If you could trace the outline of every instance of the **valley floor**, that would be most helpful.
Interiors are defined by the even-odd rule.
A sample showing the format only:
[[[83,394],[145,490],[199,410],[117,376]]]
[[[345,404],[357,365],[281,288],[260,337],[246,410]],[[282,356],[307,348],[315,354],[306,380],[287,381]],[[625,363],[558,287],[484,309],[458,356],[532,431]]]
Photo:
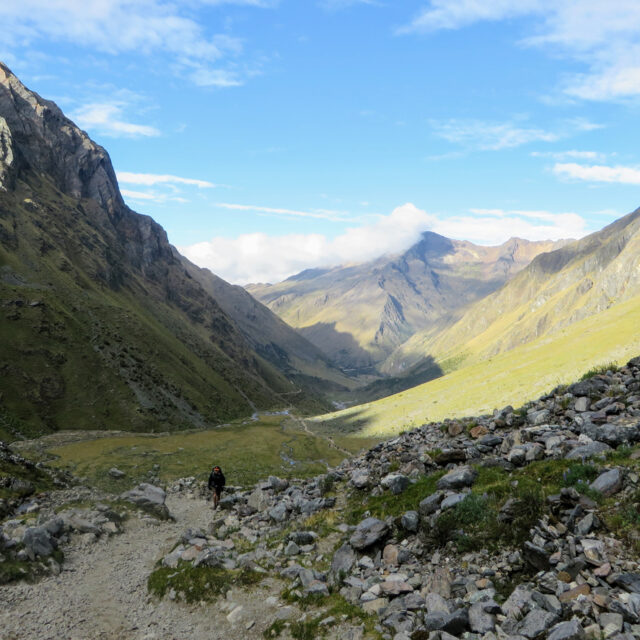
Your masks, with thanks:
[[[275,581],[269,594],[269,580],[262,583],[258,593],[244,590],[233,593],[233,602],[244,607],[244,622],[233,627],[226,619],[229,609],[222,603],[193,606],[148,596],[146,581],[157,560],[167,553],[187,526],[205,528],[212,518],[211,503],[204,500],[169,495],[166,503],[177,522],[134,517],[129,519],[122,534],[89,543],[75,536],[72,545],[65,549],[65,561],[60,575],[48,577],[35,584],[20,583],[0,587],[0,639],[5,640],[25,640],[35,638],[42,640],[131,640],[208,639],[242,640],[262,637],[263,628],[273,612],[264,601],[270,595],[277,595],[281,588]],[[253,619],[256,625],[249,631],[246,627]]]

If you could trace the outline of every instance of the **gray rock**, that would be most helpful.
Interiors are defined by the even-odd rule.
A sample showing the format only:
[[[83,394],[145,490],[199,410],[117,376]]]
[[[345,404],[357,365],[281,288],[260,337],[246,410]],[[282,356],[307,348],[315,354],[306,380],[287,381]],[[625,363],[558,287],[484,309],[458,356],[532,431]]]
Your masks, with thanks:
[[[352,475],[350,480],[352,484],[355,488],[363,490],[369,487],[371,480],[369,473],[361,470],[356,470]]]
[[[375,518],[369,517],[359,523],[350,539],[350,543],[352,547],[358,550],[364,549],[374,544],[383,540],[389,531],[389,527],[387,523]]]
[[[540,425],[544,424],[548,422],[551,416],[551,412],[547,409],[541,409],[543,410],[533,411],[527,415],[527,421],[531,424],[536,425]]]
[[[628,573],[622,573],[616,576],[614,580],[614,584],[619,587],[629,592],[636,593],[640,593],[640,573]]]
[[[420,515],[425,516],[431,515],[431,514],[436,512],[443,498],[444,494],[442,491],[438,491],[420,501],[418,508]]]
[[[446,599],[438,594],[433,592],[429,592],[425,597],[425,607],[428,613],[435,613],[439,612],[448,614],[450,611],[450,609]]]
[[[523,546],[522,550],[524,559],[535,568],[539,570],[546,570],[550,568],[549,553],[542,548],[529,541],[526,541]]]
[[[283,522],[287,519],[289,512],[287,506],[284,502],[280,502],[272,508],[268,510],[268,514],[271,519],[279,523]]]
[[[334,554],[331,565],[331,573],[337,576],[350,572],[355,563],[356,557],[352,547],[348,544],[344,544]]]
[[[465,465],[453,470],[438,480],[437,485],[438,489],[453,490],[459,489],[471,486],[477,476],[477,471],[470,467]]]
[[[455,493],[448,496],[441,502],[440,507],[443,511],[451,508],[463,501],[468,494],[460,493]]]
[[[556,623],[558,618],[556,614],[544,610],[539,608],[534,608],[523,619],[518,626],[518,633],[527,638],[532,639],[542,635]]]
[[[610,446],[602,442],[592,442],[575,448],[564,457],[567,459],[585,459],[596,456],[599,456],[611,450]]]
[[[495,628],[495,617],[489,613],[486,612],[482,602],[475,602],[470,608],[468,613],[469,619],[469,626],[472,632],[484,634],[494,630]]]
[[[289,541],[284,550],[284,551],[285,556],[294,556],[299,554],[300,552],[300,547],[293,541]]]
[[[605,496],[611,496],[618,492],[622,487],[623,481],[622,472],[616,468],[607,471],[603,473],[591,483],[590,488],[595,490],[601,493]]]
[[[268,482],[269,486],[277,492],[285,491],[289,486],[288,480],[279,478],[275,476],[268,476]]]
[[[552,628],[546,640],[583,640],[585,637],[585,633],[583,628],[579,621],[575,619],[574,620],[559,623]]]
[[[32,561],[37,557],[47,557],[51,555],[57,546],[55,541],[49,532],[45,527],[28,527],[24,533],[22,540],[27,554]]]
[[[159,487],[146,483],[142,483],[137,487],[120,495],[121,499],[127,500],[148,511],[162,519],[166,519],[170,517],[169,511],[165,504],[166,494],[164,490]]]
[[[268,495],[263,489],[257,488],[248,496],[246,504],[257,511],[262,511],[268,507],[270,503],[270,500]]]
[[[469,626],[469,615],[467,610],[460,608],[446,616],[442,630],[455,636],[461,635]]]
[[[585,412],[589,410],[590,404],[590,399],[586,397],[580,397],[575,400],[574,406],[574,410],[577,412]]]
[[[118,479],[122,478],[126,475],[125,474],[124,472],[114,467],[112,467],[108,472],[109,476],[113,478]]]
[[[417,511],[407,511],[402,515],[400,520],[400,524],[403,529],[408,532],[414,533],[418,531],[419,523],[419,515]]]
[[[409,486],[410,482],[408,477],[402,474],[397,473],[393,473],[383,477],[380,483],[383,488],[388,489],[395,495],[397,495],[401,493]]]

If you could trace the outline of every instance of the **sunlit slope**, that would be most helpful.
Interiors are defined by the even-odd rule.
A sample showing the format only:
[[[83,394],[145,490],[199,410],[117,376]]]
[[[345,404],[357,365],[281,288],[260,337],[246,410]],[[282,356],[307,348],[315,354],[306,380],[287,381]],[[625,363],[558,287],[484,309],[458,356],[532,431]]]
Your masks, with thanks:
[[[635,211],[590,236],[555,251],[539,256],[525,269],[499,290],[470,308],[456,324],[436,336],[417,334],[395,354],[395,358],[408,366],[427,356],[435,357],[445,370],[458,365],[463,361],[470,362],[503,352],[545,335],[549,335],[568,327],[578,320],[598,314],[620,302],[640,294],[640,211]]]
[[[554,333],[488,359],[465,366],[443,377],[401,393],[373,402],[315,418],[329,429],[357,432],[362,436],[387,435],[434,420],[482,414],[509,404],[517,406],[544,393],[557,385],[572,382],[591,367],[610,362],[622,363],[640,353],[640,295],[612,307],[595,316],[590,316]]]

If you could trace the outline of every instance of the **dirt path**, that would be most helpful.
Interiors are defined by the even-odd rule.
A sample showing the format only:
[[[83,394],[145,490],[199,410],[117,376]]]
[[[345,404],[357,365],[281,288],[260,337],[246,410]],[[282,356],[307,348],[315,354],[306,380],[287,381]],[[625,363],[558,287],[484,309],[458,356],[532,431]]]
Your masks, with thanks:
[[[24,640],[36,638],[40,640],[201,640],[242,640],[262,637],[262,632],[273,618],[274,608],[265,602],[267,597],[278,592],[281,587],[275,583],[257,588],[257,592],[235,592],[228,603],[191,606],[166,599],[160,601],[148,595],[146,585],[147,578],[157,560],[172,547],[179,535],[188,527],[206,528],[211,516],[211,507],[206,501],[169,496],[166,503],[178,522],[159,522],[152,519],[132,518],[126,522],[124,533],[92,543],[84,542],[81,537],[75,537],[71,547],[65,549],[66,557],[62,573],[58,577],[51,576],[34,585],[22,584],[0,587],[0,640]],[[229,610],[224,606],[232,602],[245,607],[240,620],[234,627],[225,619]],[[255,626],[246,630],[253,620]]]
[[[309,428],[305,420],[294,415],[290,415],[290,418],[301,426],[304,431],[308,434],[316,438],[321,437],[327,441],[330,447],[344,454],[348,457],[352,457],[353,453],[335,444],[335,443],[332,437],[327,435],[320,436]]]

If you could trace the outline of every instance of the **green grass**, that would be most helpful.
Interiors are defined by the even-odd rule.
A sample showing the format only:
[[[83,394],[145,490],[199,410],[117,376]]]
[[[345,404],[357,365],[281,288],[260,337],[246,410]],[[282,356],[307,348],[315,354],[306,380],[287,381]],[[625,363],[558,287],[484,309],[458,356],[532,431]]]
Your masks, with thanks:
[[[264,579],[264,575],[255,571],[245,568],[231,571],[218,568],[206,567],[195,567],[190,563],[180,563],[177,568],[159,567],[149,575],[147,584],[149,592],[161,598],[173,589],[178,597],[189,603],[212,600],[226,593],[230,588],[237,586],[245,588],[256,585]]]
[[[595,366],[591,368],[583,374],[580,378],[581,381],[587,380],[597,375],[605,374],[609,371],[614,372],[618,370],[618,365],[614,362],[608,362],[610,363]]]
[[[80,477],[87,477],[91,483],[111,492],[121,492],[147,477],[157,464],[156,472],[163,483],[179,477],[194,476],[200,480],[206,479],[213,463],[219,464],[225,473],[228,484],[248,486],[271,474],[286,477],[301,477],[325,473],[327,464],[335,467],[346,455],[330,446],[325,439],[308,434],[284,416],[262,416],[259,421],[245,421],[214,429],[165,435],[124,435],[100,437],[51,448],[48,452],[57,458],[50,463],[68,469]],[[108,475],[108,469],[116,467],[126,473],[126,478],[114,479]]]
[[[333,617],[340,621],[346,620],[358,624],[364,624],[365,634],[369,637],[380,637],[378,633],[374,631],[374,627],[377,622],[377,617],[367,614],[359,607],[350,603],[343,597],[337,593],[332,593],[328,596],[298,596],[291,590],[286,590],[280,595],[284,601],[297,605],[304,611],[321,608],[321,613],[304,620],[300,620],[289,623],[289,634],[296,640],[314,640],[326,634],[332,627],[321,627],[320,622],[329,617]],[[264,631],[263,635],[266,639],[279,637],[287,627],[287,623],[283,621],[276,621]]]
[[[562,384],[575,382],[584,372],[593,369],[605,360],[607,369],[615,364],[621,364],[640,353],[640,336],[636,328],[640,325],[640,297],[635,297],[550,335],[540,338],[501,354],[478,361],[469,358],[462,367],[428,383],[372,403],[364,404],[314,418],[308,422],[323,425],[326,431],[369,437],[391,436],[402,430],[420,425],[426,422],[484,414],[510,404],[517,407]]]
[[[18,464],[14,464],[5,460],[0,460],[0,481],[4,478],[18,478],[22,480],[30,482],[33,486],[34,492],[40,492],[52,489],[54,485],[50,476],[44,470],[34,467],[28,467]],[[0,498],[8,499],[25,497],[24,493],[20,491],[15,491],[7,487],[0,486]]]
[[[362,520],[367,511],[374,517],[382,519],[390,516],[397,517],[409,510],[417,510],[420,501],[434,493],[436,489],[436,483],[444,475],[445,471],[440,471],[419,478],[417,482],[408,486],[406,490],[398,495],[386,492],[379,496],[372,496],[366,491],[354,491],[350,494],[347,507],[344,512],[345,520],[348,524],[356,524]]]

